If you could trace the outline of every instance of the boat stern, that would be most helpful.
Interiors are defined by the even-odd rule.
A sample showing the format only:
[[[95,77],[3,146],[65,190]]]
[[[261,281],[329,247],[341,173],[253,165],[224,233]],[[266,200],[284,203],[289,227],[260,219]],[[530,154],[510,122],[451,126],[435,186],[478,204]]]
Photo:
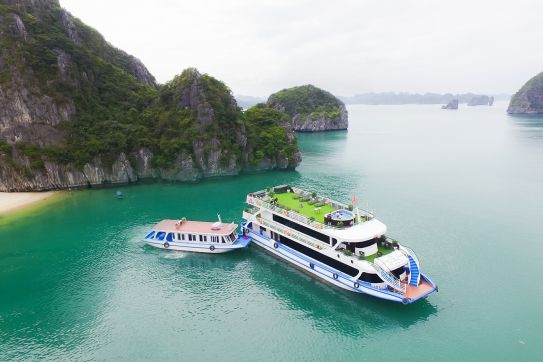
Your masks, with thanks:
[[[417,286],[407,285],[405,296],[403,303],[408,304],[415,302],[426,297],[434,292],[438,292],[438,287],[430,278],[425,275],[421,273],[420,283]]]

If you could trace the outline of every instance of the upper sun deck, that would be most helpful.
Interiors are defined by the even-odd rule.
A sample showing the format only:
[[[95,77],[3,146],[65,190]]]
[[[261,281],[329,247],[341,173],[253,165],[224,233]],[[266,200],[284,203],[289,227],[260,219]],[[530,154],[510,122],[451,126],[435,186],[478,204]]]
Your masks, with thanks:
[[[297,221],[311,226],[318,229],[323,229],[334,230],[346,236],[350,236],[350,234],[357,234],[361,231],[375,231],[375,234],[382,234],[386,230],[386,226],[375,219],[372,213],[357,208],[353,211],[353,207],[340,202],[311,193],[298,188],[284,185],[272,188],[255,192],[248,195],[247,200],[249,204],[268,209],[287,216]]]
[[[183,220],[162,220],[153,227],[154,230],[197,234],[216,235],[228,235],[236,230],[238,225],[234,224],[226,224],[214,222],[191,221]]]

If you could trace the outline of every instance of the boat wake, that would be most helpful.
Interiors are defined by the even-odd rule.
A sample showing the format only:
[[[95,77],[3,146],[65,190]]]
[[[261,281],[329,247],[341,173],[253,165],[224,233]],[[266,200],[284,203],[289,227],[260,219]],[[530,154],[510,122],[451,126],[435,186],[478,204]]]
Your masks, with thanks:
[[[164,259],[171,259],[173,260],[182,259],[188,256],[189,254],[189,252],[179,251],[163,251],[161,252],[160,253],[160,257]]]

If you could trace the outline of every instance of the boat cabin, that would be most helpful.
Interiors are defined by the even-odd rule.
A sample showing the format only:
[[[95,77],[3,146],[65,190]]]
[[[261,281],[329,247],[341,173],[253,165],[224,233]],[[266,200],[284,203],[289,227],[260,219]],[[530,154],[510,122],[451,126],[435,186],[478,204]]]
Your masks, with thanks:
[[[189,221],[182,219],[180,220],[163,220],[154,226],[152,231],[144,238],[148,240],[154,240],[168,242],[206,243],[229,244],[235,242],[237,238],[236,232],[237,224],[225,224],[218,222]]]

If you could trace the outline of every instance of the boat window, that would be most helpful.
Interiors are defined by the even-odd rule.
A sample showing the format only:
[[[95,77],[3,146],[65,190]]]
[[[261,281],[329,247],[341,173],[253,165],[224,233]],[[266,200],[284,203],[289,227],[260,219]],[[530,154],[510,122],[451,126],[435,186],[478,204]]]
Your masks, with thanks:
[[[337,239],[336,238],[332,238],[332,246],[335,246],[337,243]]]
[[[364,282],[373,283],[383,283],[383,280],[376,274],[363,272],[360,277],[359,280]]]
[[[166,234],[165,232],[158,232],[156,235],[156,239],[161,240],[163,240]]]
[[[310,236],[314,238],[322,241],[328,244],[330,243],[330,237],[321,233],[317,231],[304,226],[275,214],[273,214],[273,221],[278,222],[286,226],[301,232]]]
[[[206,243],[207,241],[207,236],[205,235],[204,234],[203,239]]]
[[[155,231],[152,231],[144,238],[151,239],[154,237],[155,233]]]
[[[201,235],[199,235],[199,241],[202,242],[203,240],[203,236]]]
[[[181,234],[178,233],[177,236],[177,240],[181,240]]]
[[[193,239],[191,234],[188,234],[188,240],[190,241],[194,240]]]
[[[172,233],[168,233],[166,239],[167,241],[172,242],[173,240],[174,234]]]
[[[313,259],[336,269],[344,273],[353,277],[357,275],[359,271],[355,268],[345,264],[340,261],[322,254],[321,252],[315,250],[300,244],[284,236],[280,235],[280,242],[286,246],[295,250]]]
[[[230,238],[233,243],[236,239],[235,233],[233,231],[230,235]]]
[[[181,240],[185,240],[185,234],[181,234]]]
[[[223,236],[222,239],[222,243],[225,243],[225,241],[227,237]]]

